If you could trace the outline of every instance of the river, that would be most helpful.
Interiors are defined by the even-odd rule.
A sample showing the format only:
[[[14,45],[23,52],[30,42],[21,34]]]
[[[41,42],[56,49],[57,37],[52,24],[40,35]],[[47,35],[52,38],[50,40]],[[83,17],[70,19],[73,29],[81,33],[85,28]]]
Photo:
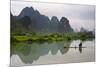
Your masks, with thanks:
[[[75,40],[71,41],[64,41],[58,42],[46,43],[48,42],[42,43],[17,43],[17,45],[13,47],[12,51],[13,51],[11,55],[11,66],[30,65],[48,64],[52,64],[65,63],[71,63],[86,62],[91,62],[95,61],[95,42],[94,40],[90,41],[82,41],[82,47],[79,48],[79,45],[81,41],[79,40]]]

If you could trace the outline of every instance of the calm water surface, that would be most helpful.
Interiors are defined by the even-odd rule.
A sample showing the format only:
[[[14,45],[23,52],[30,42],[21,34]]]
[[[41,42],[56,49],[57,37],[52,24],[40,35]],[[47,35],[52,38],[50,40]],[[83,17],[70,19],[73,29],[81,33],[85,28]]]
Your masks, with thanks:
[[[13,47],[11,57],[11,64],[12,66],[27,65],[32,65],[43,64],[47,64],[62,63],[69,63],[84,62],[90,62],[95,61],[95,43],[94,39],[93,41],[86,41],[82,42],[82,47],[80,48],[78,48],[80,43],[80,40],[76,40],[72,41],[63,41],[59,42],[47,43],[21,43],[15,44],[17,45]]]

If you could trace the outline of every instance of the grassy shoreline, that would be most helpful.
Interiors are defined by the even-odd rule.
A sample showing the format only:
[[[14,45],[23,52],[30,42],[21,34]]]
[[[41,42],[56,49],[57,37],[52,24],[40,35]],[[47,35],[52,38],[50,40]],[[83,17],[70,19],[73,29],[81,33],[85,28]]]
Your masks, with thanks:
[[[15,34],[11,35],[11,42],[28,42],[26,41],[31,42],[48,42],[57,41],[61,41],[66,40],[67,41],[74,40],[78,40],[79,39],[84,41],[85,40],[90,40],[95,39],[95,35],[91,34],[93,33],[88,33],[84,32],[86,33],[71,33],[61,34],[57,33],[47,34],[32,34],[32,33],[27,35],[25,34],[21,35],[23,34],[19,35],[20,34],[16,35]]]

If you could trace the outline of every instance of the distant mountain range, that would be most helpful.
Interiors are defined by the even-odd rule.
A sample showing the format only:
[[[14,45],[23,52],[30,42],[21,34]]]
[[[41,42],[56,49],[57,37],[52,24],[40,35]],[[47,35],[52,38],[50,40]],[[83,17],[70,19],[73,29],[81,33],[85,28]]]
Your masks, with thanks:
[[[25,7],[18,16],[13,16],[11,12],[11,16],[10,14],[11,18],[11,32],[36,32],[51,33],[62,33],[73,32],[73,30],[69,23],[69,21],[66,17],[62,17],[59,22],[58,18],[56,16],[52,16],[51,20],[47,17],[49,16],[47,16],[40,14],[38,10],[35,10],[31,7]]]

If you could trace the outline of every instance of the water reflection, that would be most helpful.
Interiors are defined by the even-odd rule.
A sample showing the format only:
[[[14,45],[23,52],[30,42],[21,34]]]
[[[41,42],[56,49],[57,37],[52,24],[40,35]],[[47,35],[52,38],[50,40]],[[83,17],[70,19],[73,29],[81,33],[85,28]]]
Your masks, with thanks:
[[[49,53],[50,50],[52,55],[56,55],[59,50],[60,50],[61,54],[64,54],[68,52],[69,48],[64,48],[65,44],[67,47],[70,47],[71,41],[67,42],[68,41],[65,42],[60,42],[46,43],[40,43],[42,44],[38,43],[15,43],[17,44],[13,47],[12,51],[14,52],[10,52],[13,54],[11,55],[16,54],[17,54],[25,64],[30,64],[37,60],[37,58],[38,60],[40,56],[43,56]]]
[[[82,47],[79,47],[79,52],[82,53]]]
[[[71,41],[69,42],[65,42],[64,45],[60,50],[61,53],[64,54],[68,52],[69,48],[65,48],[68,47],[70,47],[71,43]]]
[[[17,43],[13,46],[11,52],[12,50],[11,55],[12,56],[16,54],[19,56],[23,63],[24,62],[26,64],[30,64],[35,63],[33,62],[37,60],[42,56],[44,56],[49,54],[50,51],[51,53],[51,55],[55,55],[59,52],[58,51],[63,55],[68,53],[69,49],[75,49],[76,52],[77,48],[81,54],[82,53],[83,45],[82,47],[82,42],[74,43],[75,44],[71,46],[72,42],[73,41],[61,41],[63,42],[58,42],[46,43],[48,42],[42,43],[34,43],[26,42],[22,43],[24,42],[18,43]]]

